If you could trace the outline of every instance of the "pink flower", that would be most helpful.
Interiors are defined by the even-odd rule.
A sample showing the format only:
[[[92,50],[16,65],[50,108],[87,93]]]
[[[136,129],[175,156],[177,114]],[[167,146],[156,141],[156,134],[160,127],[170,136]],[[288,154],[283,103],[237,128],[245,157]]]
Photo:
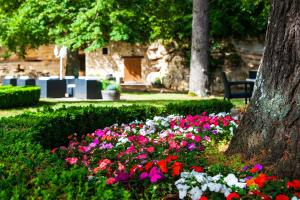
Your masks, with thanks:
[[[103,159],[105,160],[100,160],[98,163],[100,171],[101,170],[105,170],[107,166],[108,165],[112,163],[109,159]]]
[[[120,171],[124,171],[126,169],[124,165],[120,162],[118,162],[118,170]]]
[[[194,141],[196,142],[200,142],[201,141],[201,137],[197,135],[194,137]]]
[[[79,146],[78,149],[78,151],[82,153],[86,153],[86,152],[90,151],[90,147],[88,146]]]
[[[141,154],[137,156],[137,159],[142,160],[147,159],[148,155],[147,157],[147,154]]]
[[[153,147],[149,147],[146,149],[149,153],[153,153],[155,150],[155,148]]]
[[[59,148],[55,148],[51,150],[50,153],[54,154],[58,149]]]
[[[145,144],[149,142],[149,139],[141,135],[137,136],[137,140],[140,144],[144,145],[142,144]]]
[[[67,163],[71,164],[72,165],[76,164],[78,160],[78,158],[74,157],[70,158],[67,158],[65,159]]]
[[[192,133],[188,133],[188,135],[187,133],[185,137],[188,139],[192,139],[193,135]]]
[[[106,184],[111,185],[117,182],[117,180],[115,178],[111,177],[106,180]]]
[[[187,141],[183,140],[182,142],[181,140],[180,146],[183,147],[184,147],[188,144]]]
[[[208,136],[204,136],[204,140],[209,141],[207,142],[211,142],[211,138]]]

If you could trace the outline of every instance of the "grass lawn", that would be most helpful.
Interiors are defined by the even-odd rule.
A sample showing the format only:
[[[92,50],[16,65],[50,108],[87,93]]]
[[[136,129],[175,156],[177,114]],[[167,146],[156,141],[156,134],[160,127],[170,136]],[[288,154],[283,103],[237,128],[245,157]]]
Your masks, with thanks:
[[[199,100],[205,98],[194,97],[181,93],[157,93],[135,92],[122,93],[120,101],[115,101],[89,100],[85,100],[63,99],[41,99],[39,105],[32,107],[17,108],[9,109],[0,109],[0,117],[5,117],[17,115],[27,111],[37,111],[45,106],[49,106],[55,108],[59,108],[63,106],[87,106],[91,105],[96,106],[117,106],[137,104],[146,104],[158,106],[166,104],[172,102],[176,101],[189,100]],[[238,99],[232,100],[233,104],[237,107],[240,108],[245,106],[244,99]],[[218,98],[222,99],[223,97],[212,96],[205,99]]]

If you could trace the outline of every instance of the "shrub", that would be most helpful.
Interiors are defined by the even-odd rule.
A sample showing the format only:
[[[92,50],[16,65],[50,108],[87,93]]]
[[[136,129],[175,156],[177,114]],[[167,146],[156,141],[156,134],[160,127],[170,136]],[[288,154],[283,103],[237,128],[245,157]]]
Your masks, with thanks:
[[[40,94],[40,88],[31,86],[32,87],[28,87],[8,86],[1,86],[0,89],[0,108],[10,108],[15,107],[30,106],[35,105],[39,102]]]
[[[231,108],[233,108],[233,104],[232,103],[228,101],[215,99],[210,99],[212,100],[189,101],[184,101],[175,103],[171,103],[166,105],[166,113],[173,114],[188,115],[186,114],[194,115],[199,114],[203,112],[211,113],[230,112]]]

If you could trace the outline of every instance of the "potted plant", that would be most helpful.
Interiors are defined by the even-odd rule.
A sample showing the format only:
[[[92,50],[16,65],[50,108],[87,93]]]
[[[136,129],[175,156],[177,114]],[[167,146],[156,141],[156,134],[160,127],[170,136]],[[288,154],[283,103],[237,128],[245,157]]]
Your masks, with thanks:
[[[106,80],[102,81],[102,89],[101,91],[102,95],[102,99],[105,100],[120,100],[120,85],[118,84],[114,81],[109,80]]]

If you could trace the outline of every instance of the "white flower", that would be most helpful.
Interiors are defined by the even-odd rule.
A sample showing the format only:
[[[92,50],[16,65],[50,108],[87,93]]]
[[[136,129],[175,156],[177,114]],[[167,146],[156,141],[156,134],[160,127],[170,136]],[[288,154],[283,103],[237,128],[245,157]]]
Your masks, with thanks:
[[[181,175],[182,178],[191,178],[192,176],[192,174],[188,172],[182,172]]]
[[[224,181],[227,185],[231,187],[234,186],[241,188],[245,188],[246,187],[246,183],[241,183],[239,182],[237,177],[233,174],[228,174],[224,179]]]
[[[192,171],[194,172],[192,172],[194,176],[199,183],[203,183],[207,181],[207,178],[205,173],[199,173]]]
[[[175,185],[182,184],[186,183],[185,182],[185,179],[183,178],[180,179],[175,182]]]
[[[189,191],[189,193],[191,196],[192,200],[199,200],[203,193],[198,186],[194,187]]]
[[[298,200],[300,199],[295,196],[294,196],[290,199],[293,200]]]
[[[187,193],[187,190],[191,187],[186,185],[181,184],[177,184],[176,186],[179,192],[179,197],[180,199],[184,199],[186,197]]]
[[[213,182],[214,180],[215,182],[220,180],[222,176],[223,175],[219,174],[212,177]]]

